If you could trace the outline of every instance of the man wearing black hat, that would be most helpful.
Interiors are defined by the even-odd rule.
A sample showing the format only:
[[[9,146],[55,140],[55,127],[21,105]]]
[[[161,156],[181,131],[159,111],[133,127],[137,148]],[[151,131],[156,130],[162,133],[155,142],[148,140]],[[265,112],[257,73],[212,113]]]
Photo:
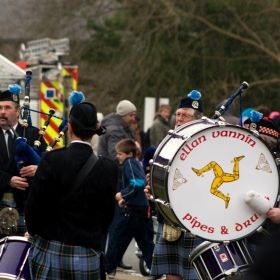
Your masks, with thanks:
[[[37,165],[31,165],[23,167],[19,170],[15,160],[16,152],[16,144],[15,142],[16,136],[13,131],[21,138],[23,134],[23,128],[19,122],[20,109],[19,96],[21,89],[19,85],[10,85],[8,90],[4,91],[0,91],[0,125],[1,127],[0,134],[0,194],[1,208],[8,206],[16,208],[19,212],[19,225],[18,230],[11,233],[2,230],[0,225],[0,236],[7,235],[14,235],[16,234],[23,235],[26,231],[24,219],[24,203],[26,199],[29,188],[29,182],[28,177],[33,177],[37,169]],[[33,146],[36,139],[37,141],[39,129],[31,126],[27,126],[25,135],[28,145]],[[42,139],[41,144],[39,148],[39,152],[45,151],[47,146],[44,139]],[[2,220],[0,224],[4,224]]]
[[[77,176],[87,161],[94,154],[91,145],[91,139],[94,134],[101,135],[101,127],[97,120],[97,112],[94,105],[85,102],[75,104],[70,111],[68,130],[71,141],[70,147],[54,150],[44,154],[35,175],[26,205],[26,222],[29,235],[36,236],[34,245],[33,258],[31,252],[32,264],[32,272],[35,279],[86,279],[99,280],[99,271],[102,267],[102,235],[109,226],[114,216],[114,204],[118,173],[117,166],[113,161],[102,157],[97,158],[96,162],[90,165],[88,172],[81,177]],[[105,269],[102,275],[105,280]]]
[[[257,111],[253,110],[250,113],[250,117],[244,123],[244,127],[252,131],[261,137],[268,145],[274,153],[276,158],[279,158],[280,153],[279,152],[279,146],[278,148],[280,132],[276,123],[271,119],[265,116],[261,113]],[[271,234],[280,230],[280,208],[276,207],[272,207],[266,214],[268,219],[263,227],[270,235]],[[247,238],[248,243],[247,244],[251,253],[254,258],[256,253],[265,243],[267,238],[266,234],[261,234],[257,232],[253,234]]]
[[[181,232],[178,238],[172,241],[168,241],[162,236],[164,224],[169,225],[169,222],[164,220],[165,219],[158,213],[159,231],[159,237],[156,243],[153,258],[151,273],[154,277],[149,280],[159,279],[158,275],[166,274],[166,280],[181,280],[185,279],[192,280],[198,279],[189,261],[188,260],[190,252],[198,246],[203,240],[196,237],[192,237],[186,233]],[[201,99],[201,95],[198,91],[192,90],[186,98],[182,98],[179,102],[177,110],[175,114],[176,120],[175,128],[192,121],[200,119],[203,115],[203,105]],[[150,198],[151,194],[149,185],[147,185],[145,191],[147,197]]]

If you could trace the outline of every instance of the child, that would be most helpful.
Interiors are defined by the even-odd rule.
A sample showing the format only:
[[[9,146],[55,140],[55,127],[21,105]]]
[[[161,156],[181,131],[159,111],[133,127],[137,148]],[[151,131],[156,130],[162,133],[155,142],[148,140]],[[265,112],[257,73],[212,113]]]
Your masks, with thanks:
[[[135,215],[139,217],[150,218],[151,214],[149,202],[147,199],[143,190],[144,190],[146,183],[146,179],[144,170],[140,163],[136,158],[137,154],[137,144],[133,140],[128,138],[120,141],[116,146],[117,157],[120,163],[123,164],[123,181],[124,189],[116,194],[116,198],[120,207],[124,207],[124,211],[129,215]]]
[[[118,240],[115,250],[115,256],[110,256],[106,254],[107,264],[107,274],[109,275],[109,279],[113,279],[115,275],[117,265],[120,261],[126,249],[134,237],[143,255],[144,259],[148,268],[151,268],[152,257],[154,246],[153,238],[154,236],[153,223],[151,217],[151,211],[148,199],[146,197],[144,190],[146,183],[145,173],[143,168],[140,163],[136,158],[137,147],[134,140],[127,138],[118,142],[115,148],[117,153],[117,157],[119,161],[123,166],[122,176],[123,178],[123,189],[115,195],[120,207],[124,208],[126,215],[119,219],[113,234],[114,239]],[[118,234],[118,228],[125,229],[125,234]]]

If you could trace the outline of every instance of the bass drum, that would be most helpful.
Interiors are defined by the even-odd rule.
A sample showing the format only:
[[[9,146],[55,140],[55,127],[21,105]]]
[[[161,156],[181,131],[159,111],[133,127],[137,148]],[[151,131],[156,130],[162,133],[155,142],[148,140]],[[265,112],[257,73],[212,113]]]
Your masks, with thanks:
[[[235,241],[226,246],[222,244],[216,243],[212,243],[205,241],[198,246],[192,251],[190,255],[189,260],[191,264],[194,268],[200,280],[209,280],[228,279],[234,276],[238,276],[246,274],[248,270],[253,263],[252,259],[243,241]]]
[[[203,118],[200,120],[191,122],[181,126],[174,131],[170,131],[170,135],[165,137],[157,149],[151,162],[151,189],[157,209],[164,218],[172,224],[192,234],[207,240],[217,242],[238,240],[250,235],[262,226],[266,219],[266,215],[257,213],[244,202],[246,193],[252,190],[269,200],[272,208],[276,203],[278,196],[279,173],[274,154],[264,140],[248,130],[222,122]]]

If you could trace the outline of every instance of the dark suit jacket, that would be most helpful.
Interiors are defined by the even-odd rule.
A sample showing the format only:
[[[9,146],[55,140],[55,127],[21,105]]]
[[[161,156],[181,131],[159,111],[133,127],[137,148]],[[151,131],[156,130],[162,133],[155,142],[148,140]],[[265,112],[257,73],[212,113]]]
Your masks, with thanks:
[[[118,172],[116,163],[108,159],[101,157],[76,191],[66,201],[63,205],[59,205],[62,199],[70,185],[89,157],[93,153],[91,146],[83,143],[72,143],[69,147],[55,150],[44,154],[40,162],[32,184],[26,205],[26,211],[25,215],[28,232],[32,235],[38,234],[45,239],[59,241],[66,244],[93,248],[96,250],[102,250],[102,236],[104,232],[109,226],[114,216],[114,203]]]
[[[10,155],[10,159],[8,156],[6,144],[4,135],[2,129],[0,129],[0,202],[2,198],[4,193],[4,192],[11,191],[14,195],[15,200],[19,208],[23,209],[23,202],[25,198],[27,193],[23,191],[13,188],[7,185],[13,176],[20,176],[18,168],[17,163],[14,158],[16,154],[16,146],[15,141],[12,153]],[[38,139],[39,135],[39,129],[31,126],[26,128],[26,136],[27,142],[32,148],[34,145],[34,141]],[[23,128],[19,123],[16,129],[16,131],[21,138],[23,134]],[[42,143],[40,147],[40,151],[45,151],[47,146],[45,141],[46,140],[42,139]]]

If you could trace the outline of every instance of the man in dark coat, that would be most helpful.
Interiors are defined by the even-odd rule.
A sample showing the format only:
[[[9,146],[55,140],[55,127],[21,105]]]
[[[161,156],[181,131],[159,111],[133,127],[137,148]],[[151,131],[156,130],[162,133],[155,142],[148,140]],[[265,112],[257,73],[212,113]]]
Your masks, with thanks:
[[[102,247],[102,235],[109,226],[114,216],[114,198],[116,189],[118,172],[116,163],[101,156],[90,171],[77,186],[74,192],[63,202],[62,201],[78,173],[92,154],[91,139],[94,134],[101,134],[101,127],[97,120],[96,107],[90,103],[75,103],[70,112],[68,131],[71,141],[70,147],[55,150],[45,153],[40,162],[34,178],[26,205],[26,223],[29,234],[36,237],[34,245],[33,258],[31,252],[32,264],[32,272],[35,279],[76,279],[77,275],[82,279],[88,279],[95,280],[99,279],[99,272]]]
[[[2,129],[0,129],[0,194],[1,208],[8,206],[16,208],[19,212],[19,227],[17,231],[12,233],[12,235],[18,234],[23,235],[26,231],[24,219],[24,204],[28,194],[30,179],[27,178],[33,177],[37,169],[37,165],[34,164],[23,167],[19,170],[17,163],[15,160],[16,152],[16,144],[15,142],[16,136],[22,137],[24,129],[19,122],[20,109],[19,96],[21,89],[19,85],[10,85],[8,90],[4,91],[0,91],[0,125]],[[33,148],[34,142],[39,136],[39,129],[35,127],[29,126],[26,129],[25,137],[29,146]],[[39,152],[44,152],[47,146],[45,141],[42,137],[41,145],[39,148]],[[0,236],[9,235],[9,232],[0,228]],[[8,146],[8,139],[10,136],[12,139],[10,148]],[[15,92],[16,88],[19,90]],[[8,135],[10,132],[11,136]]]

